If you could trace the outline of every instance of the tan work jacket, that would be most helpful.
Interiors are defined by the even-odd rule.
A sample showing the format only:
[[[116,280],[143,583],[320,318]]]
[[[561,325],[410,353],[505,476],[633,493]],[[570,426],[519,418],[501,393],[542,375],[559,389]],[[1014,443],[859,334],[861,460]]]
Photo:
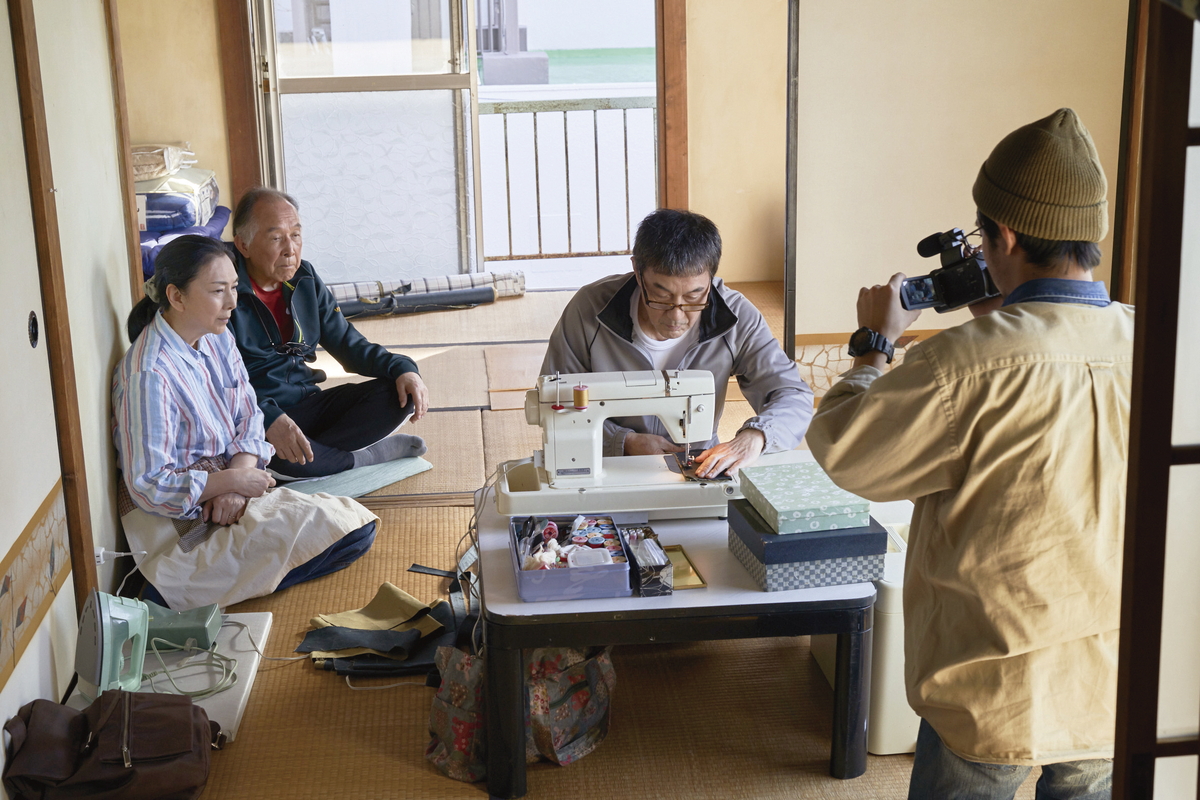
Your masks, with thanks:
[[[915,500],[904,585],[906,684],[910,706],[933,726],[947,746],[962,758],[985,763],[1040,764],[1113,755],[1121,570],[1134,319],[1132,307],[1023,302],[947,330],[911,348],[903,363],[884,375],[870,366],[851,369],[823,398],[807,436],[817,460],[840,486],[875,501]]]

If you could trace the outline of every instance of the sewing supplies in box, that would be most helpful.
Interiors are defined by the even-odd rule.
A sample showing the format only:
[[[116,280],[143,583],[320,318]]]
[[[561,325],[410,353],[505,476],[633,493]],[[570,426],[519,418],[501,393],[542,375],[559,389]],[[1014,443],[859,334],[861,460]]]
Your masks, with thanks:
[[[626,562],[627,558],[612,520],[607,517],[587,517],[580,515],[573,520],[569,530],[561,531],[554,519],[530,517],[525,522],[519,542],[520,551],[524,554],[521,570],[536,570],[595,566]]]
[[[632,574],[637,584],[638,594],[644,597],[669,595],[673,593],[674,579],[674,564],[651,528],[647,526],[622,527],[635,569]]]
[[[621,537],[610,516],[580,516],[572,517],[513,517],[510,526],[511,550],[520,598],[527,602],[554,600],[623,597],[632,595],[629,558]]]

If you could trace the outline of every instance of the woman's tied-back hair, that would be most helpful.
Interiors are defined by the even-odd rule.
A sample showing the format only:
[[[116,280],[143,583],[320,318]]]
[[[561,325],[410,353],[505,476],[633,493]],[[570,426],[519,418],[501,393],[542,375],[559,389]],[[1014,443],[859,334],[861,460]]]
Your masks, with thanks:
[[[638,227],[632,251],[635,270],[640,274],[648,269],[669,276],[691,276],[707,270],[710,276],[715,275],[720,261],[722,247],[720,234],[714,223],[706,217],[692,212],[669,209],[658,209],[644,218]]]
[[[143,284],[147,295],[132,308],[127,321],[127,330],[130,342],[134,341],[151,321],[159,310],[166,310],[170,308],[166,287],[174,284],[182,293],[209,262],[218,257],[229,257],[229,250],[220,240],[198,235],[185,235],[173,240],[164,246],[155,259],[155,273]]]

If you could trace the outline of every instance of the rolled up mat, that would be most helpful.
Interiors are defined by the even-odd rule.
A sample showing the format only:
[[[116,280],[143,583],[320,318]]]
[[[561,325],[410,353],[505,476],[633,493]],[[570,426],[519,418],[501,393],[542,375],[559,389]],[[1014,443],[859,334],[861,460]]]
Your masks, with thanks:
[[[417,313],[431,311],[471,308],[481,304],[495,302],[496,292],[494,286],[481,286],[472,288],[458,289],[449,291],[407,294],[388,294],[377,301],[361,300],[345,300],[340,302],[340,309],[346,318],[365,317]]]

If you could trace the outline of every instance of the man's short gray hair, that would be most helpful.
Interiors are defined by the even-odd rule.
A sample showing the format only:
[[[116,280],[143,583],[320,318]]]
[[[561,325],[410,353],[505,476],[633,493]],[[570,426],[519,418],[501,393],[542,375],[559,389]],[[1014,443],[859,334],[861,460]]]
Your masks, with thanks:
[[[299,206],[297,201],[287,193],[269,187],[256,187],[249,190],[243,195],[234,212],[233,219],[233,234],[240,237],[246,245],[250,244],[257,233],[258,224],[254,217],[253,211],[261,201],[268,199],[278,199],[287,202],[299,213]]]

